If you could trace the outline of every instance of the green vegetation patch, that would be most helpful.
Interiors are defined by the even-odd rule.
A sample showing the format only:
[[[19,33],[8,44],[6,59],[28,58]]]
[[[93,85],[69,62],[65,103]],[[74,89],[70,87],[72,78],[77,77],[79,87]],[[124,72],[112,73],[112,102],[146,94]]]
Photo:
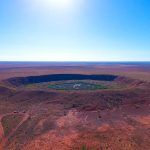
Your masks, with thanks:
[[[68,83],[64,83],[49,85],[48,88],[58,90],[94,90],[103,89],[107,89],[107,87],[103,85],[97,84],[88,83],[84,82],[72,82]]]

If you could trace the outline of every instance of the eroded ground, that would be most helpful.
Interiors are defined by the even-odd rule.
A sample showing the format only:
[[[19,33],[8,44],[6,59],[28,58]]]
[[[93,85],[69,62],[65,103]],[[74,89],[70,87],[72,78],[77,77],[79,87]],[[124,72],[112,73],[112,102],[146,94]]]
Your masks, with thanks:
[[[101,89],[92,91],[84,91],[75,90],[69,91],[45,90],[37,89],[31,90],[31,88],[18,90],[17,88],[1,85],[0,90],[0,149],[7,150],[61,150],[148,150],[150,146],[150,87],[148,81],[126,78],[120,77],[115,83],[121,87],[123,84],[123,88],[111,88],[106,90]],[[106,86],[111,85],[109,82]]]

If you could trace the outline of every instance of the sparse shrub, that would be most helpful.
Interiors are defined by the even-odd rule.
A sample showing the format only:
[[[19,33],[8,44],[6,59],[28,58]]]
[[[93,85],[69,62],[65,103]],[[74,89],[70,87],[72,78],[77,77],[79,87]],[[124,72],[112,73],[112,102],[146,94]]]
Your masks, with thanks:
[[[87,150],[86,145],[83,145],[81,149],[82,150]]]

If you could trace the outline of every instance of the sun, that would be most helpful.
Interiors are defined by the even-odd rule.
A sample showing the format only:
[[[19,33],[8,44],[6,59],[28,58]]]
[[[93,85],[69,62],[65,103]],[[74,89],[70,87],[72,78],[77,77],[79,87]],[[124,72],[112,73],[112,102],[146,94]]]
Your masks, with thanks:
[[[75,5],[76,1],[79,1],[77,0],[32,0],[35,2],[33,3],[39,6],[37,7],[41,7],[45,9],[49,9],[61,11],[64,11],[73,9],[73,8]]]
[[[73,4],[74,0],[41,0],[44,2],[42,3],[48,4],[54,7],[67,8],[71,7]]]
[[[29,14],[34,15],[39,17],[37,18],[44,20],[46,19],[46,23],[48,21],[53,21],[58,23],[56,24],[60,24],[60,21],[62,25],[64,24],[68,24],[72,22],[75,17],[76,19],[78,15],[82,12],[84,8],[85,0],[24,0],[25,7]]]

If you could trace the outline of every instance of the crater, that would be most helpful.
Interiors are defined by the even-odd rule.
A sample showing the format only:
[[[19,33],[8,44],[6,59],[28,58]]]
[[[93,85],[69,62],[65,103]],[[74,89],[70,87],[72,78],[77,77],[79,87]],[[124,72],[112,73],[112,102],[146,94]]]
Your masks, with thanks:
[[[18,86],[32,84],[48,82],[56,81],[60,81],[75,80],[79,80],[77,81],[83,80],[87,80],[104,81],[113,81],[119,76],[111,75],[91,75],[75,74],[53,74],[49,75],[45,75],[37,76],[19,77],[16,77],[7,79],[6,82],[14,86]]]
[[[10,86],[16,87],[19,90],[25,90],[23,89],[32,90],[96,90],[109,89],[113,85],[118,77],[119,76],[113,75],[102,74],[100,75],[93,75],[75,74],[52,74],[48,75],[33,76],[21,77],[15,77],[5,80],[5,83]]]

